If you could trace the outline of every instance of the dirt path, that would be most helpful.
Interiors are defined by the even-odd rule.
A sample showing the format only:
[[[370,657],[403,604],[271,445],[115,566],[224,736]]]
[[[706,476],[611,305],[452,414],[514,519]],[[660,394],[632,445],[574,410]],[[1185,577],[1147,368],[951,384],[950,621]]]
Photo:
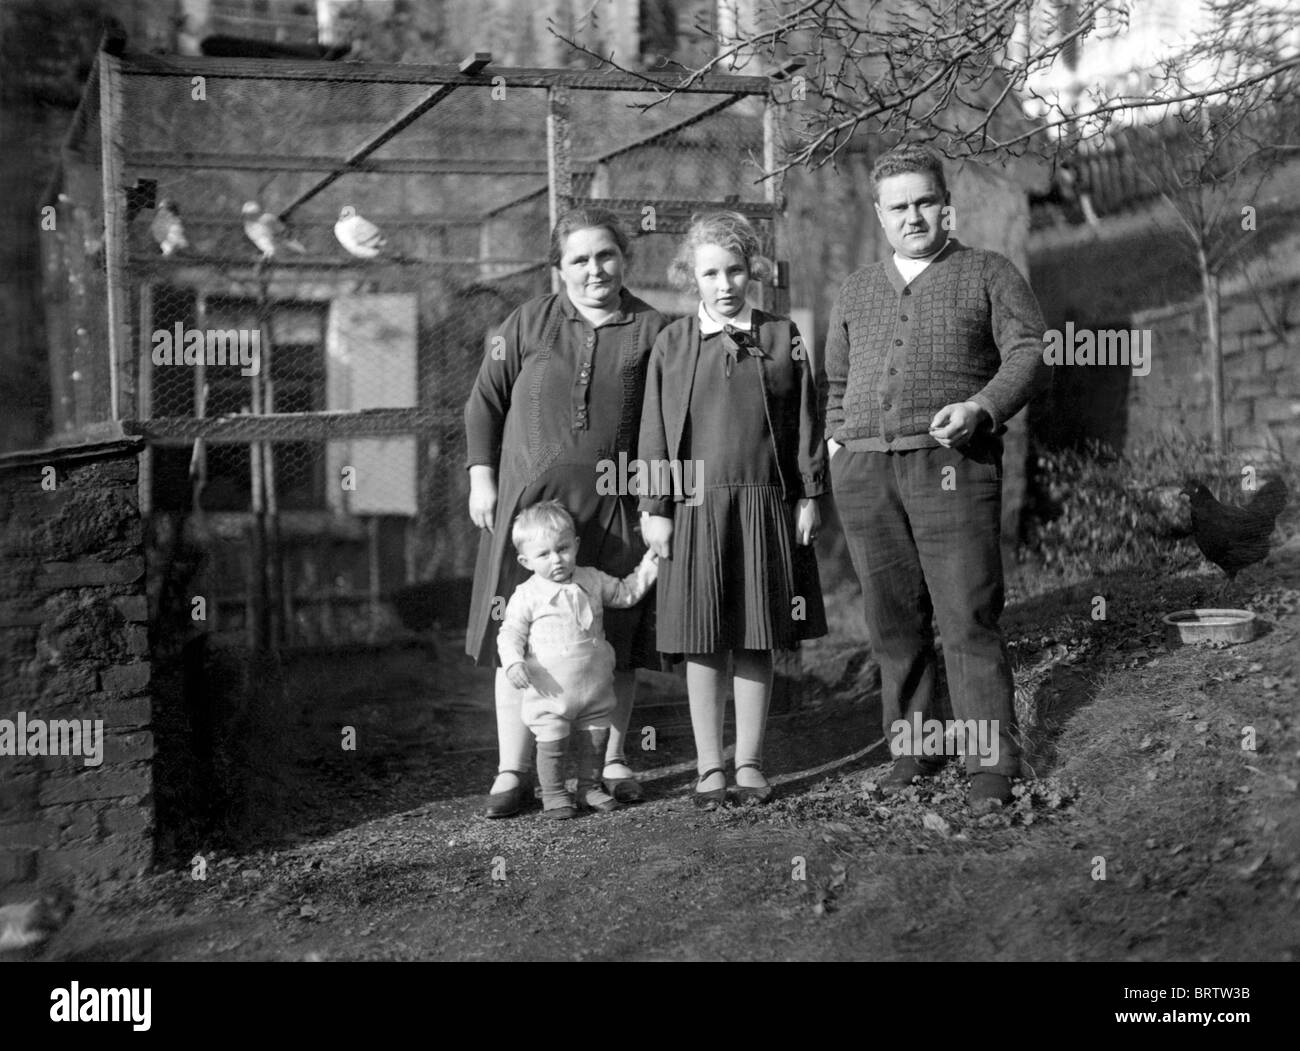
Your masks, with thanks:
[[[781,779],[781,797],[774,805],[700,814],[689,803],[691,740],[682,727],[662,734],[652,761],[654,799],[639,807],[552,825],[532,813],[497,823],[476,818],[493,757],[471,754],[375,771],[363,791],[334,792],[323,779],[299,843],[234,855],[208,852],[204,881],[182,867],[86,901],[46,955],[64,960],[439,959],[1295,960],[1300,957],[1300,737],[1300,551],[1294,544],[1259,569],[1247,602],[1269,627],[1254,643],[1225,649],[1165,649],[1153,632],[1157,613],[1192,604],[1219,584],[1209,573],[1145,579],[1129,577],[1046,591],[1010,607],[1006,621],[1026,702],[1035,713],[1032,757],[1037,771],[1008,812],[973,821],[956,770],[886,805],[871,783],[887,767],[884,749],[810,777],[803,772],[836,763],[879,738],[879,709],[856,688],[816,698],[806,710],[773,721],[769,773]],[[1092,593],[1107,594],[1111,617],[1100,625],[1087,615]],[[1250,727],[1258,750],[1241,749]]]

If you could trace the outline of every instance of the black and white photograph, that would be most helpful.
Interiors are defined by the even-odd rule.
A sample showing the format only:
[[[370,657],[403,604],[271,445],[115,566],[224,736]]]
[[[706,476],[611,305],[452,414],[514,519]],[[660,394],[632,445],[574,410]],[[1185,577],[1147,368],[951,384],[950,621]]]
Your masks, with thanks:
[[[1046,1020],[1091,1031],[1257,1025],[1285,1006],[1264,994],[1300,943],[1300,2],[1279,0],[0,0],[0,958],[31,1024],[179,1033],[179,962],[209,962],[237,1034],[241,999],[269,982],[380,983],[366,963],[842,963],[928,967],[905,980],[951,985],[954,1008],[981,1003],[967,977],[1010,983],[1034,1002],[1044,963],[1122,965],[1056,979],[1073,990]],[[508,984],[468,975],[463,987],[509,1007]],[[420,968],[382,972],[421,996]]]

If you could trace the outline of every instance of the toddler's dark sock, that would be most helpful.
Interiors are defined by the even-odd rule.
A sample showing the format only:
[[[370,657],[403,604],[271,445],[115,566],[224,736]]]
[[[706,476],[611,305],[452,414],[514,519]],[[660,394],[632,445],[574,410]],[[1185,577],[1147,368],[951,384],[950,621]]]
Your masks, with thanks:
[[[573,805],[566,790],[563,773],[564,760],[567,749],[567,738],[554,741],[537,741],[537,775],[542,792],[543,806],[546,811]]]

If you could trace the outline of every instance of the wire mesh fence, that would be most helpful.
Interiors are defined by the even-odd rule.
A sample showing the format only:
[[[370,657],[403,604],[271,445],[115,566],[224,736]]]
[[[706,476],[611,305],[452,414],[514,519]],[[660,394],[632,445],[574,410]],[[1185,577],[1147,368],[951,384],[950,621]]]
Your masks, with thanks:
[[[373,640],[399,628],[400,594],[421,582],[465,580],[472,572],[478,537],[468,518],[462,409],[494,326],[526,298],[551,290],[548,233],[555,210],[586,199],[611,206],[635,237],[628,286],[669,314],[689,307],[666,283],[665,268],[693,211],[725,204],[749,213],[774,249],[775,195],[764,181],[766,81],[743,77],[667,98],[572,71],[461,71],[246,60],[169,60],[129,54],[101,59],[67,143],[55,198],[59,222],[46,258],[56,412],[65,432],[117,418],[150,438],[141,488],[148,513],[203,552],[184,591],[206,595],[207,629],[267,646]]]

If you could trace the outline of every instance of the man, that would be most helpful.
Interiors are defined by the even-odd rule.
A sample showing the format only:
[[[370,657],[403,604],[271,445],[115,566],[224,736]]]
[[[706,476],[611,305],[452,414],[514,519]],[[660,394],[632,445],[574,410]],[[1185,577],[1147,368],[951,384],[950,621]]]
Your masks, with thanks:
[[[871,179],[876,213],[894,253],[891,259],[858,269],[845,281],[832,312],[825,353],[826,417],[832,486],[853,563],[863,589],[870,642],[882,673],[884,727],[896,759],[883,787],[890,792],[937,771],[942,760],[911,731],[935,718],[936,657],[931,617],[938,621],[953,710],[967,729],[966,740],[988,740],[987,754],[966,756],[972,809],[983,814],[1011,801],[1011,778],[1019,773],[1013,680],[999,623],[1005,597],[1000,549],[1001,433],[1047,375],[1042,355],[1044,326],[1035,297],[1012,263],[996,253],[969,248],[948,237],[949,196],[940,159],[927,148],[905,144],[886,153],[874,164]]]

